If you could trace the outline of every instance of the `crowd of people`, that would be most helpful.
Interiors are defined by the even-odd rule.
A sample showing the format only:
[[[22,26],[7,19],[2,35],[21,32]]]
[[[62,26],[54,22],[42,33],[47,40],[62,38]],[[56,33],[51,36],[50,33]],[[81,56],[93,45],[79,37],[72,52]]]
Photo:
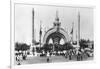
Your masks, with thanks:
[[[17,65],[21,65],[21,61],[26,60],[26,59],[28,55],[28,53],[18,52],[14,54],[17,56],[15,58],[17,62]]]
[[[46,59],[48,63],[50,61],[50,57],[53,56],[62,56],[67,59],[70,60],[76,59],[77,61],[81,61],[85,58],[83,57],[87,57],[84,59],[87,59],[89,57],[93,57],[93,48],[90,48],[86,47],[88,48],[84,48],[78,47],[80,48],[73,48],[73,49],[58,51],[60,50],[55,51],[55,49],[53,52],[52,50],[50,51],[51,50],[47,51],[44,50],[40,51],[39,55],[36,56],[42,57],[46,57],[48,59]],[[17,65],[20,65],[22,60],[26,60],[26,59],[29,54],[27,53],[23,54],[25,53],[16,53],[16,57]],[[33,56],[39,53],[37,51],[33,51],[36,52]]]
[[[51,55],[56,56],[62,56],[66,58],[66,59],[73,60],[73,58],[76,58],[77,61],[81,61],[85,58],[83,57],[87,57],[84,59],[87,59],[89,57],[93,57],[93,49],[87,48],[83,49],[79,48],[80,49],[73,49],[61,51],[48,52],[43,54],[42,52],[40,55],[41,56],[48,56],[49,53],[49,56],[53,56]],[[48,61],[48,58],[47,59]]]

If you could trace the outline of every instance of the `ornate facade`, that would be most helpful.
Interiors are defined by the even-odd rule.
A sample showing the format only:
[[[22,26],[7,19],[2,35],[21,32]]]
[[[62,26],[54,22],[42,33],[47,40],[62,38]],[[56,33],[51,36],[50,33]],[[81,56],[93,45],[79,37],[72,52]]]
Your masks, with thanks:
[[[65,43],[68,42],[69,42],[69,36],[67,32],[68,31],[66,31],[62,28],[61,27],[61,22],[59,22],[58,12],[56,12],[56,16],[55,21],[53,24],[53,27],[48,30],[45,34],[43,38],[43,44],[48,44],[50,39],[52,39],[54,45],[55,44],[60,44],[60,40],[63,39]]]

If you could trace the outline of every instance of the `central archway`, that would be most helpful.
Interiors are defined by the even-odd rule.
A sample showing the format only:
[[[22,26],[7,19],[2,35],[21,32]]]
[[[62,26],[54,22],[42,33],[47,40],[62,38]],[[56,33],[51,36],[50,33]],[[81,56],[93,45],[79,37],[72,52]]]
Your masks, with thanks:
[[[60,44],[60,40],[63,39],[64,39],[64,42],[66,42],[66,39],[64,35],[58,32],[53,32],[55,33],[52,33],[47,37],[46,42],[48,44],[50,39],[52,39],[54,45],[55,44]]]
[[[57,43],[59,43],[61,39],[65,39],[64,40],[65,43],[69,42],[70,39],[69,38],[68,34],[64,29],[60,28],[59,31],[55,31],[57,30],[54,28],[52,28],[48,30],[45,34],[43,40],[43,44],[48,44],[49,43],[49,39],[52,39],[54,44],[57,40]]]
[[[55,43],[59,44],[60,40],[63,38],[65,42],[65,43],[69,42],[69,37],[67,32],[62,28],[61,27],[61,22],[59,22],[58,12],[56,12],[56,16],[55,20],[53,24],[53,28],[50,28],[45,34],[43,40],[43,44],[48,44],[50,37],[53,41],[53,44],[57,44]]]

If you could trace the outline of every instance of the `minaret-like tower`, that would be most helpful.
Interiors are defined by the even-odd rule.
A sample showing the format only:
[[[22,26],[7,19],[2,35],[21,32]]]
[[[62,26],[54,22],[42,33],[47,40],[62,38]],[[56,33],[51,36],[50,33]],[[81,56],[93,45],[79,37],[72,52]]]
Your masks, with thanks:
[[[78,12],[78,39],[80,42],[80,12]]]
[[[80,12],[78,12],[78,36],[77,43],[78,47],[80,47],[80,43],[79,45],[80,41]]]
[[[32,9],[32,47],[34,44],[34,40],[35,42],[34,37],[34,9]]]

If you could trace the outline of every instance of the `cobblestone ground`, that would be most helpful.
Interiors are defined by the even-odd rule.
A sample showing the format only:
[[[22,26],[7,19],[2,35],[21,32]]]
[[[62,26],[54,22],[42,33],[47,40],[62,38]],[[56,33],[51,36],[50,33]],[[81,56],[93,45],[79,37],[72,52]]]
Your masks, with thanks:
[[[48,62],[47,61],[47,57],[43,57],[35,56],[32,57],[31,55],[29,58],[28,56],[26,60],[21,60],[20,64],[21,62],[21,65],[28,64],[32,64],[43,63],[49,63],[62,62],[66,62],[73,61],[77,61],[77,57],[76,56],[72,56],[72,60],[69,60],[69,58],[65,58],[64,56],[53,56],[49,57],[50,61]],[[88,60],[86,61],[91,60],[94,58],[92,57],[83,56],[83,60],[81,61],[85,61]],[[17,65],[17,62],[15,60],[15,65]]]

